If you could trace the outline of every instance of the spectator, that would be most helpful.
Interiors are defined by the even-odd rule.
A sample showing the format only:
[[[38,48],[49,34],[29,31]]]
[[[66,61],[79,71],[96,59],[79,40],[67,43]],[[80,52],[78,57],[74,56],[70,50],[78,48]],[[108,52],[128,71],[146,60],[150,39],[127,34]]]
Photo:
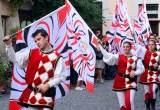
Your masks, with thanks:
[[[104,81],[102,77],[102,73],[105,66],[104,62],[103,61],[103,56],[101,52],[96,51],[96,73],[97,75],[96,82],[104,83]],[[96,36],[102,41],[103,37],[103,35],[98,35],[100,36]]]
[[[78,77],[78,73],[74,70],[73,66],[73,62],[74,61],[70,60],[70,72],[71,76],[70,74],[71,80],[70,78],[71,88],[74,88],[75,83],[76,84]]]
[[[76,90],[80,91],[86,89],[86,86],[82,84],[84,83],[83,79],[79,76],[79,78],[78,78],[75,90]]]

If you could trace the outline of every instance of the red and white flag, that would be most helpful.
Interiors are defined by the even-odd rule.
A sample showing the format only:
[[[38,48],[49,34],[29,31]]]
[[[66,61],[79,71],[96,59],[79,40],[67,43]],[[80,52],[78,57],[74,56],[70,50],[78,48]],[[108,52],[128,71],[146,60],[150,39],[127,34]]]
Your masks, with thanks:
[[[131,21],[129,16],[127,6],[125,0],[119,0],[119,3],[116,4],[116,8],[112,23],[110,30],[107,34],[105,39],[108,39],[108,41],[110,45],[110,52],[113,53],[119,53],[119,54],[123,53],[122,46],[125,41],[128,41],[133,42],[132,44],[134,44],[134,40],[132,39],[134,38],[127,37],[128,33],[131,35],[133,31],[132,24],[131,26]]]
[[[72,50],[72,54],[71,58],[73,59],[73,67],[79,75],[85,82],[87,86],[88,91],[92,93],[94,93],[94,78],[95,68],[96,58],[94,50],[96,46],[97,42],[96,37],[94,34],[82,18],[79,14],[71,4],[68,0],[66,0],[67,10],[67,16],[68,16],[67,20],[68,33],[69,41],[73,51]]]
[[[50,43],[57,52],[60,53],[64,60],[67,68],[68,73],[67,76],[68,76],[66,81],[58,85],[56,89],[56,99],[61,97],[65,95],[69,92],[70,80],[69,78],[70,74],[70,67],[68,41],[67,33],[66,14],[66,4],[55,11],[49,14],[37,21],[31,24],[25,28],[21,30],[16,33],[17,34],[16,49],[16,53],[19,53],[24,51],[27,49],[29,49],[38,48],[34,41],[35,40],[31,37],[33,32],[34,32],[38,29],[42,28],[46,30],[47,31],[49,35],[49,39]],[[10,99],[9,110],[22,110],[27,108],[22,107],[17,104],[17,101],[26,87],[27,87],[27,84],[25,80],[26,69],[20,70],[17,65],[16,63],[14,66],[12,77],[12,81]]]
[[[144,46],[145,45],[147,44],[147,39],[152,32],[148,18],[147,14],[145,1],[143,1],[143,3],[139,11],[137,18],[134,23],[134,25],[135,35],[136,35],[138,40],[140,44]]]

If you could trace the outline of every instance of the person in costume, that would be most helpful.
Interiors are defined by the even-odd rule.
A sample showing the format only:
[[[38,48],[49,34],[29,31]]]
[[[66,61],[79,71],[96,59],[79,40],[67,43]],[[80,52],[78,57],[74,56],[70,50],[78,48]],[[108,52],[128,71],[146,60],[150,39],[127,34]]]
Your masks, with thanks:
[[[109,65],[112,65],[117,64],[118,66],[118,72],[116,75],[113,86],[113,91],[117,91],[116,92],[118,99],[120,107],[120,110],[134,110],[134,99],[135,93],[137,89],[137,75],[139,75],[143,73],[144,71],[144,67],[141,60],[137,57],[131,54],[130,49],[131,51],[131,43],[129,42],[124,42],[123,47],[124,54],[118,55],[120,54],[112,54],[107,52],[103,47],[98,44],[97,46],[97,50],[102,52],[103,56],[103,61]],[[99,43],[99,40],[98,41]]]
[[[157,45],[156,46],[157,51],[160,51],[160,43],[158,43],[155,35],[154,34],[150,34],[149,38],[148,36],[148,42],[150,40],[154,40],[155,41]],[[149,50],[148,45],[147,43],[146,48],[148,50]]]
[[[139,57],[144,60],[145,72],[141,75],[140,80],[139,82],[144,85],[145,97],[146,109],[149,110],[150,110],[150,104],[151,102],[151,106],[152,110],[155,110],[156,94],[156,90],[160,81],[159,78],[160,80],[159,70],[160,72],[159,60],[160,62],[160,52],[156,51],[156,44],[155,40],[149,40],[148,45],[148,51],[146,48],[141,46],[141,45],[136,44],[135,47],[137,48],[136,52],[138,57]]]
[[[29,49],[21,53],[15,53],[12,46],[12,40],[11,36],[5,36],[4,40],[8,40],[5,43],[6,47],[6,51],[8,56],[11,61],[18,64],[19,68],[23,69],[27,67],[25,78],[26,82],[28,86],[23,92],[18,101],[18,105],[19,104],[25,107],[28,107],[29,110],[53,110],[55,97],[55,87],[62,82],[66,80],[67,74],[66,66],[65,65],[63,59],[60,55],[60,54],[53,50],[53,49],[48,41],[49,41],[49,37],[47,32],[43,29],[37,29],[32,35],[33,38],[38,47],[38,48],[33,49]]]

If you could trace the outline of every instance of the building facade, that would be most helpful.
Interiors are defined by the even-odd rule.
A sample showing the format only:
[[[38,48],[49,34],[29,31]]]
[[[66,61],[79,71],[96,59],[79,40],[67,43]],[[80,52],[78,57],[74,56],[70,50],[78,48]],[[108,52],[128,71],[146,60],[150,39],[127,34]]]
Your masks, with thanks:
[[[146,4],[147,12],[149,20],[151,27],[153,33],[157,33],[160,37],[160,9],[159,11],[160,0],[146,0]],[[102,2],[102,6],[103,12],[102,14],[105,18],[105,23],[106,21],[105,25],[102,25],[102,34],[105,35],[106,31],[108,31],[110,28],[113,17],[114,12],[115,10],[116,2],[120,1],[118,0],[97,0],[98,2]],[[135,20],[138,14],[139,10],[140,7],[143,2],[143,0],[126,0],[127,7],[131,18],[133,22],[133,20]]]
[[[26,25],[28,25],[24,23],[29,23],[27,24],[31,23],[31,14],[27,12],[29,12],[29,11],[32,7],[31,3],[25,3],[23,6],[23,8],[16,11],[15,12],[13,18],[11,15],[10,17],[11,11],[11,7],[9,3],[4,0],[0,0],[0,40],[1,38],[0,43],[0,52],[2,52],[2,54],[5,50],[5,44],[4,46],[3,40],[4,36],[12,34],[14,34],[9,31],[12,29],[13,29],[18,26],[19,27],[21,28]],[[13,43],[15,43],[14,41]]]

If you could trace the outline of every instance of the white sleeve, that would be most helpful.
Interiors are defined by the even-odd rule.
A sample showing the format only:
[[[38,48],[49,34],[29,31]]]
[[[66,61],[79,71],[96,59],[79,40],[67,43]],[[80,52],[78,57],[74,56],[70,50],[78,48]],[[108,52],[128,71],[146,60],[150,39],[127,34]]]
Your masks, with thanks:
[[[12,44],[8,46],[6,46],[6,52],[9,58],[13,63],[17,63],[20,69],[22,69],[26,67],[27,67],[28,62],[29,58],[30,50],[29,49],[25,51],[22,53],[15,53],[13,48],[12,45]]]
[[[143,47],[140,45],[136,43],[135,45],[136,49],[136,56],[142,59],[144,59],[145,54],[147,49],[144,47]]]
[[[118,63],[119,55],[117,54],[113,54],[109,53],[99,44],[100,49],[103,55],[103,61],[109,65],[119,64]]]
[[[66,66],[64,62],[62,57],[60,57],[57,62],[54,73],[54,77],[50,79],[48,83],[50,87],[50,88],[54,86],[55,87],[60,84],[60,83],[65,81],[67,77],[67,71]]]
[[[145,70],[144,66],[141,59],[138,59],[137,61],[136,68],[135,75],[139,75],[143,73]]]

